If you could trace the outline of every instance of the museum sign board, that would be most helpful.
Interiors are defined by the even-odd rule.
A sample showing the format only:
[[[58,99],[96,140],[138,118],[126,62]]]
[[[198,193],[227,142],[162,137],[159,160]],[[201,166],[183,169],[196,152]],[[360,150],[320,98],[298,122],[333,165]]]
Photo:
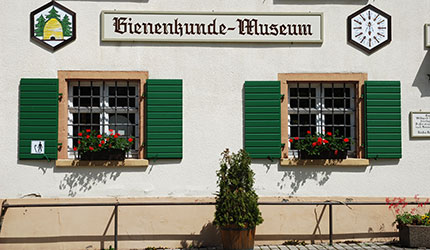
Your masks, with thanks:
[[[218,13],[214,12],[206,13],[155,12],[108,11],[102,11],[101,16],[101,41],[137,41],[184,42],[247,42],[296,43],[323,43],[323,13]]]

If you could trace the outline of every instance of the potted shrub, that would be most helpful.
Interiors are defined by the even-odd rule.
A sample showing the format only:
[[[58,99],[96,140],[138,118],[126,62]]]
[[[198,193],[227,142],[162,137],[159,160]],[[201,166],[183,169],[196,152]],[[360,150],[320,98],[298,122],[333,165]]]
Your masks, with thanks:
[[[299,158],[304,159],[346,159],[347,155],[347,151],[351,143],[352,143],[350,138],[346,138],[342,136],[339,136],[339,132],[337,130],[333,135],[330,131],[325,134],[319,133],[312,134],[309,130],[307,134],[304,139],[300,139],[297,137],[289,139],[291,146],[299,151]]]
[[[430,212],[426,213],[422,215],[418,214],[413,214],[409,212],[404,212],[404,213],[396,215],[396,220],[399,231],[399,237],[401,245],[407,247],[423,247],[430,248]]]
[[[94,130],[87,129],[78,133],[79,138],[78,141],[78,145],[73,148],[73,150],[78,152],[81,160],[125,160],[125,155],[130,149],[132,145],[134,140],[132,137],[127,139],[125,138],[121,138],[118,133],[113,133],[112,129],[109,130],[110,134],[100,134]]]
[[[243,249],[254,249],[255,227],[263,222],[261,214],[258,207],[258,196],[253,188],[254,180],[254,174],[250,166],[251,161],[249,156],[245,150],[241,150],[237,153],[230,153],[227,148],[222,154],[222,158],[220,162],[220,168],[217,172],[218,179],[217,183],[219,190],[216,194],[216,207],[214,223],[220,228],[223,247],[224,250]]]

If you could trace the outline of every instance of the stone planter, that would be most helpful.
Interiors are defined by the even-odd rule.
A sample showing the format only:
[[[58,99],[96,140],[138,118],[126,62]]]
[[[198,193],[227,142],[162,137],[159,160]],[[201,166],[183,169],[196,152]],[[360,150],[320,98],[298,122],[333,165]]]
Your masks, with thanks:
[[[347,155],[347,152],[345,151],[339,151],[337,155],[334,154],[334,151],[324,151],[319,154],[321,155],[310,155],[305,151],[299,151],[299,158],[302,159],[346,159]]]
[[[80,159],[83,160],[87,160],[91,161],[96,160],[112,160],[121,161],[125,159],[125,151],[118,149],[112,149],[110,150],[105,150],[97,152],[87,152],[80,154]]]
[[[400,242],[401,246],[408,247],[423,247],[430,248],[430,226],[416,225],[405,225],[399,227],[399,234]]]

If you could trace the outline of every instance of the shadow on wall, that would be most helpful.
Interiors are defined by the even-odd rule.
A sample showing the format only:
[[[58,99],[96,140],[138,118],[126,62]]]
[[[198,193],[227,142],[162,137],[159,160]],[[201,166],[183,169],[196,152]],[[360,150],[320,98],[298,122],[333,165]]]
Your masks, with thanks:
[[[191,244],[185,239],[180,242],[182,248],[191,248],[200,247],[198,248],[207,247],[218,246],[221,244],[220,237],[221,239],[220,232],[217,227],[210,222],[203,226],[199,234],[196,238],[191,240]]]
[[[158,241],[162,244],[163,241],[172,241],[170,240],[180,241],[182,248],[206,247],[213,247],[221,245],[220,234],[218,229],[211,222],[203,226],[199,234],[128,234],[118,235],[119,246],[123,241]],[[100,242],[100,248],[105,249],[111,245],[114,240],[114,235],[106,233],[109,228],[113,227],[112,221],[113,217],[113,213],[109,219],[106,227],[102,235],[74,235],[62,236],[18,237],[1,237],[0,242],[0,246],[3,244],[27,244],[36,243],[40,244],[49,243],[64,243],[64,245],[71,242],[82,242],[83,246],[87,242]]]
[[[30,167],[35,167],[39,169],[42,173],[44,176],[49,168],[54,168],[55,166],[55,160],[50,160],[49,162],[46,160],[45,159],[41,160],[37,159],[37,160],[32,159],[34,160],[17,160],[17,164],[20,165],[22,165]]]
[[[77,169],[68,170],[64,169],[59,169],[55,168],[53,172],[67,172],[63,178],[60,182],[59,187],[60,190],[68,190],[68,196],[75,197],[79,193],[83,193],[91,190],[95,186],[101,184],[105,184],[109,181],[114,181],[120,176],[122,172],[131,171],[135,172],[138,171],[146,171],[146,168],[137,170],[123,170],[104,168]]]
[[[368,3],[370,1],[368,0],[353,0],[355,1],[347,0],[305,0],[307,1],[299,0],[273,0],[273,4],[300,4],[304,5],[317,4],[336,4],[355,5],[363,5]]]
[[[341,167],[331,167],[328,169],[325,167],[302,167],[298,166],[289,168],[285,167],[278,166],[278,171],[284,173],[281,179],[277,183],[277,185],[281,191],[285,188],[286,190],[288,183],[291,190],[290,195],[296,194],[301,187],[302,187],[310,180],[317,182],[317,186],[323,186],[329,180],[332,173],[335,172],[364,172],[366,169],[366,167],[347,167],[349,168]]]
[[[430,53],[428,52],[427,52],[420,67],[414,80],[412,86],[417,87],[421,93],[421,97],[426,97],[430,96]]]

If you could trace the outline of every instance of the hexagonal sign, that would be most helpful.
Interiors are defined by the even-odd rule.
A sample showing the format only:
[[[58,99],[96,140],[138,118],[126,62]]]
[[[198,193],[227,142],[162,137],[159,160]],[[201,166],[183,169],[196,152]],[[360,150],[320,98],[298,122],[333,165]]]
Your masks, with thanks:
[[[36,42],[54,51],[59,48],[75,40],[76,36],[76,14],[69,9],[54,1],[53,1],[33,11],[30,15],[30,23],[31,27],[30,31],[31,39]]]
[[[350,15],[347,20],[348,40],[350,43],[370,54],[391,42],[391,16],[377,8],[371,5],[368,5],[363,8]]]

